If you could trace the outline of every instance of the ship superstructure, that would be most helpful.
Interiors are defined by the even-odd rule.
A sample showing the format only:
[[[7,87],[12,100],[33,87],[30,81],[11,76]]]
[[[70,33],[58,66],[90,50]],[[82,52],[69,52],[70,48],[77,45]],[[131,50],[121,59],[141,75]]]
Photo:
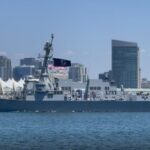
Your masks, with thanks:
[[[59,87],[58,89],[58,85],[55,79],[50,78],[49,74],[48,73],[48,60],[52,61],[53,57],[52,51],[53,51],[52,43],[54,38],[53,34],[52,34],[50,42],[46,42],[44,49],[45,53],[43,62],[39,79],[30,78],[26,78],[24,87],[23,92],[24,97],[23,95],[24,100],[38,101],[42,101],[59,100],[64,100],[64,97],[63,92]]]
[[[17,83],[13,80],[9,80],[6,84],[0,79],[0,111],[150,111],[150,90],[136,89],[125,89],[122,87],[119,89],[108,81],[104,81],[101,79],[88,79],[87,82],[74,82],[71,80],[60,80],[48,74],[48,60],[53,63],[53,65],[59,66],[59,64],[65,66],[69,66],[70,62],[66,60],[60,59],[53,59],[53,41],[54,35],[51,36],[51,41],[46,43],[44,47],[45,54],[39,78],[36,78],[32,76],[27,76],[25,80],[22,80]],[[12,88],[9,89],[9,92],[6,92],[9,84]]]

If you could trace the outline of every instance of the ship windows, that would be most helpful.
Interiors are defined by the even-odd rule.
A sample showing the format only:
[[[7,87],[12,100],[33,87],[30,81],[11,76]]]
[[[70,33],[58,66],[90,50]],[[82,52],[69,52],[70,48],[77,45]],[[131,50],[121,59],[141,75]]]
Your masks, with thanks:
[[[61,91],[57,91],[58,93],[58,95],[62,95],[64,93]]]
[[[109,90],[109,87],[105,87],[105,90]]]
[[[90,90],[101,90],[101,87],[90,87]]]
[[[117,91],[110,91],[106,90],[105,93],[107,95],[116,95],[117,93]]]
[[[118,94],[116,93],[118,92],[114,91],[114,95]]]
[[[36,84],[36,88],[39,92],[40,91],[44,90],[45,85],[43,84]]]
[[[97,87],[97,90],[101,90],[101,87]]]
[[[48,93],[47,97],[49,98],[53,98],[53,94],[52,93]]]
[[[90,87],[90,90],[94,90],[94,88],[92,87]]]
[[[62,90],[65,91],[71,91],[71,87],[62,87]]]
[[[63,91],[54,91],[54,94],[57,95],[62,95],[63,93]]]
[[[59,94],[62,95],[63,93],[63,91],[59,91]]]

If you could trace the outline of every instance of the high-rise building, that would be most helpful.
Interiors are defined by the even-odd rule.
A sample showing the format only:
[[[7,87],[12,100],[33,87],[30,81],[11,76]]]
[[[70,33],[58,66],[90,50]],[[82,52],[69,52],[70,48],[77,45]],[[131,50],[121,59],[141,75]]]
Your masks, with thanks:
[[[0,56],[0,78],[1,78],[6,81],[7,80],[12,77],[12,73],[11,60],[5,56]]]
[[[22,58],[24,59],[20,59],[20,65],[23,66],[21,65],[31,66],[35,66],[36,70],[37,69],[41,67],[41,61],[38,60],[34,58]]]
[[[76,82],[86,82],[87,78],[87,70],[84,66],[84,65],[77,63],[72,63],[70,68],[69,66],[69,79],[71,79]]]
[[[29,75],[32,75],[36,77],[39,77],[40,73],[40,69],[42,65],[42,62],[40,60],[33,58],[22,58],[24,59],[20,59],[20,66],[17,66],[13,68],[13,76],[15,80],[21,80],[19,79],[24,78]]]
[[[14,79],[18,81],[19,80],[22,78],[22,79],[26,77],[27,76],[36,74],[35,73],[35,66],[29,66],[23,65],[21,66],[17,66],[13,68],[13,75]]]
[[[137,44],[137,43],[122,41],[116,40],[112,40],[112,75],[115,82],[117,86],[117,87],[121,87],[121,85],[126,88],[139,88],[140,86],[140,76],[139,59],[139,48]]]

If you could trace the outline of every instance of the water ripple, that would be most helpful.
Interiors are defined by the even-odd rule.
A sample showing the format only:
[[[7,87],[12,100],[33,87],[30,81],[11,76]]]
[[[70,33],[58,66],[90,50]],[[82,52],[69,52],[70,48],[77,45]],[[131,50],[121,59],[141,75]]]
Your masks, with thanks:
[[[18,150],[22,149],[29,150],[27,149],[40,150],[46,149],[59,150],[92,150],[90,149],[99,150],[150,150],[150,113],[0,113],[0,149],[5,150]]]

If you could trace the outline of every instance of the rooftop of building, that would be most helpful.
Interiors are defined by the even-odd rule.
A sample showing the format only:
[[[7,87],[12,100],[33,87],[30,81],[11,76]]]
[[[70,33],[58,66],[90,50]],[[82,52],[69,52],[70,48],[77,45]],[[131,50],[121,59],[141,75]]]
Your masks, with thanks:
[[[132,42],[119,40],[114,40],[113,38],[112,42],[112,46],[115,47],[138,47],[138,44],[136,42]]]
[[[85,65],[78,63],[71,63],[71,67],[83,67]]]

